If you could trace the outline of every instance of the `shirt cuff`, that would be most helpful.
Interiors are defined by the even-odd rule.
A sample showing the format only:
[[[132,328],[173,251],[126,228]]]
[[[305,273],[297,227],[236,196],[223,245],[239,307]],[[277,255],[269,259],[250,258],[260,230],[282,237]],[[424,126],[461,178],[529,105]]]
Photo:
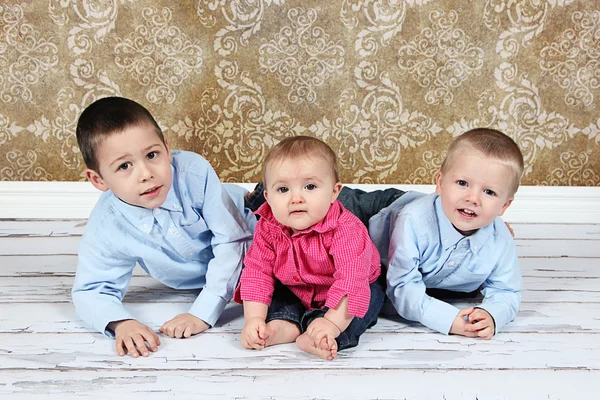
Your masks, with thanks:
[[[94,320],[96,321],[94,328],[100,332],[102,332],[108,337],[114,339],[116,334],[111,330],[108,329],[108,325],[112,322],[132,319],[136,319],[128,312],[127,312],[121,303],[114,303],[99,312]]]
[[[203,289],[189,310],[189,313],[199,318],[212,327],[214,326],[222,313],[228,302],[221,297],[205,289]]]
[[[459,308],[434,298],[431,298],[431,301],[425,310],[422,316],[421,323],[426,326],[434,330],[444,334],[448,334],[456,317],[460,311]]]

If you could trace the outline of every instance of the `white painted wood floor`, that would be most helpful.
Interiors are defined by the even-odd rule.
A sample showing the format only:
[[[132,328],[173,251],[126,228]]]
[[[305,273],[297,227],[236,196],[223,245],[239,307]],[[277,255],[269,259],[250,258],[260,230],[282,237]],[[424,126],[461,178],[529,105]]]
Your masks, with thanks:
[[[359,347],[341,352],[336,360],[327,362],[303,353],[290,344],[259,351],[243,350],[239,343],[239,334],[243,323],[241,305],[230,305],[215,328],[191,339],[179,340],[163,337],[159,351],[148,358],[135,359],[116,355],[113,342],[90,330],[79,321],[70,300],[70,291],[76,266],[77,245],[85,226],[85,220],[47,221],[0,220],[0,399],[22,399],[109,398],[121,395],[125,398],[278,399],[545,399],[600,399],[600,225],[514,224],[524,280],[523,302],[518,318],[490,341],[442,335],[394,317],[385,317],[362,337]],[[196,294],[190,291],[178,292],[162,286],[139,270],[133,280],[125,304],[141,321],[156,329],[172,316],[186,311]]]

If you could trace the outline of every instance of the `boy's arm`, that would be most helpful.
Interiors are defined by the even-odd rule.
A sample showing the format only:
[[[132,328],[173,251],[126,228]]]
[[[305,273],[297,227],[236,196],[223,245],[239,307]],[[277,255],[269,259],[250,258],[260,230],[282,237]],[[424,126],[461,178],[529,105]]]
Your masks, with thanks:
[[[489,276],[482,285],[483,301],[479,308],[485,309],[493,318],[495,323],[495,333],[499,332],[506,324],[512,321],[516,317],[521,301],[521,294],[522,278],[516,252],[516,245],[512,239],[508,239],[506,246],[498,263],[494,268]]]
[[[109,323],[129,319],[135,319],[125,309],[121,303],[130,281],[135,264],[133,259],[118,257],[108,244],[102,242],[98,235],[90,236],[84,235],[79,246],[77,271],[72,290],[72,299],[79,317],[95,329],[112,338],[115,338],[114,332],[108,328]]]
[[[227,303],[231,300],[241,272],[243,259],[252,238],[252,233],[234,202],[221,184],[218,177],[212,168],[207,162],[205,182],[189,182],[191,192],[203,189],[201,209],[202,216],[208,228],[213,234],[211,242],[214,258],[209,261],[206,276],[206,284],[191,308],[189,312],[212,326],[216,323]]]
[[[391,236],[389,252],[389,262],[387,274],[387,294],[400,316],[408,320],[417,321],[430,328],[441,333],[448,334],[459,311],[457,307],[429,296],[426,293],[426,287],[423,281],[419,266],[421,262],[421,246],[427,246],[427,243],[419,244],[419,229],[421,229],[410,216],[401,212],[392,223],[393,228]]]

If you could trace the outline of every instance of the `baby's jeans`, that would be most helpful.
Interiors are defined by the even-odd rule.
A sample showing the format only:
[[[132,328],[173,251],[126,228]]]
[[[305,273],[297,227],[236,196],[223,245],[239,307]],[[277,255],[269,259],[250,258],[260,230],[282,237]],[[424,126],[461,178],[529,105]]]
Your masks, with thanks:
[[[288,321],[297,324],[300,328],[302,333],[304,333],[312,321],[317,318],[323,317],[329,308],[306,310],[300,300],[286,287],[278,281],[273,294],[272,301],[267,313],[266,322],[279,319]],[[370,284],[370,289],[371,293],[369,307],[367,312],[363,318],[354,317],[347,329],[340,334],[336,339],[338,347],[337,351],[357,346],[361,335],[369,328],[375,325],[384,302],[385,294],[384,288],[385,276],[380,276],[377,281]]]

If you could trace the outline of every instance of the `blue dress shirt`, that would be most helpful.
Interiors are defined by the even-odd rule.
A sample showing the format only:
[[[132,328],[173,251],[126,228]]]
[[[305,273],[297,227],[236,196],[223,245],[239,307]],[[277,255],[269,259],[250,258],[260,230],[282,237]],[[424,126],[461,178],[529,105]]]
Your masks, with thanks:
[[[71,295],[78,314],[90,326],[112,338],[115,334],[106,328],[110,322],[133,318],[124,308],[121,302],[129,285],[136,262],[151,276],[168,286],[177,289],[203,289],[188,312],[213,326],[232,297],[239,278],[245,253],[251,242],[256,219],[244,206],[244,189],[236,185],[222,185],[209,162],[197,154],[184,151],[173,151],[172,167],[173,183],[162,206],[152,209],[132,206],[120,200],[110,191],[103,193],[91,214],[79,246],[77,271]]]
[[[489,312],[494,319],[496,333],[516,317],[521,299],[521,276],[514,239],[500,217],[470,236],[464,236],[457,231],[443,212],[439,196],[435,193],[427,195],[409,191],[369,221],[369,231],[380,252],[383,263],[388,265],[387,278],[387,294],[399,314],[406,319],[420,322],[424,325],[441,333],[448,334],[459,311],[457,307],[426,295],[426,288],[435,288],[461,292],[472,292],[480,287],[484,297],[480,307]]]

